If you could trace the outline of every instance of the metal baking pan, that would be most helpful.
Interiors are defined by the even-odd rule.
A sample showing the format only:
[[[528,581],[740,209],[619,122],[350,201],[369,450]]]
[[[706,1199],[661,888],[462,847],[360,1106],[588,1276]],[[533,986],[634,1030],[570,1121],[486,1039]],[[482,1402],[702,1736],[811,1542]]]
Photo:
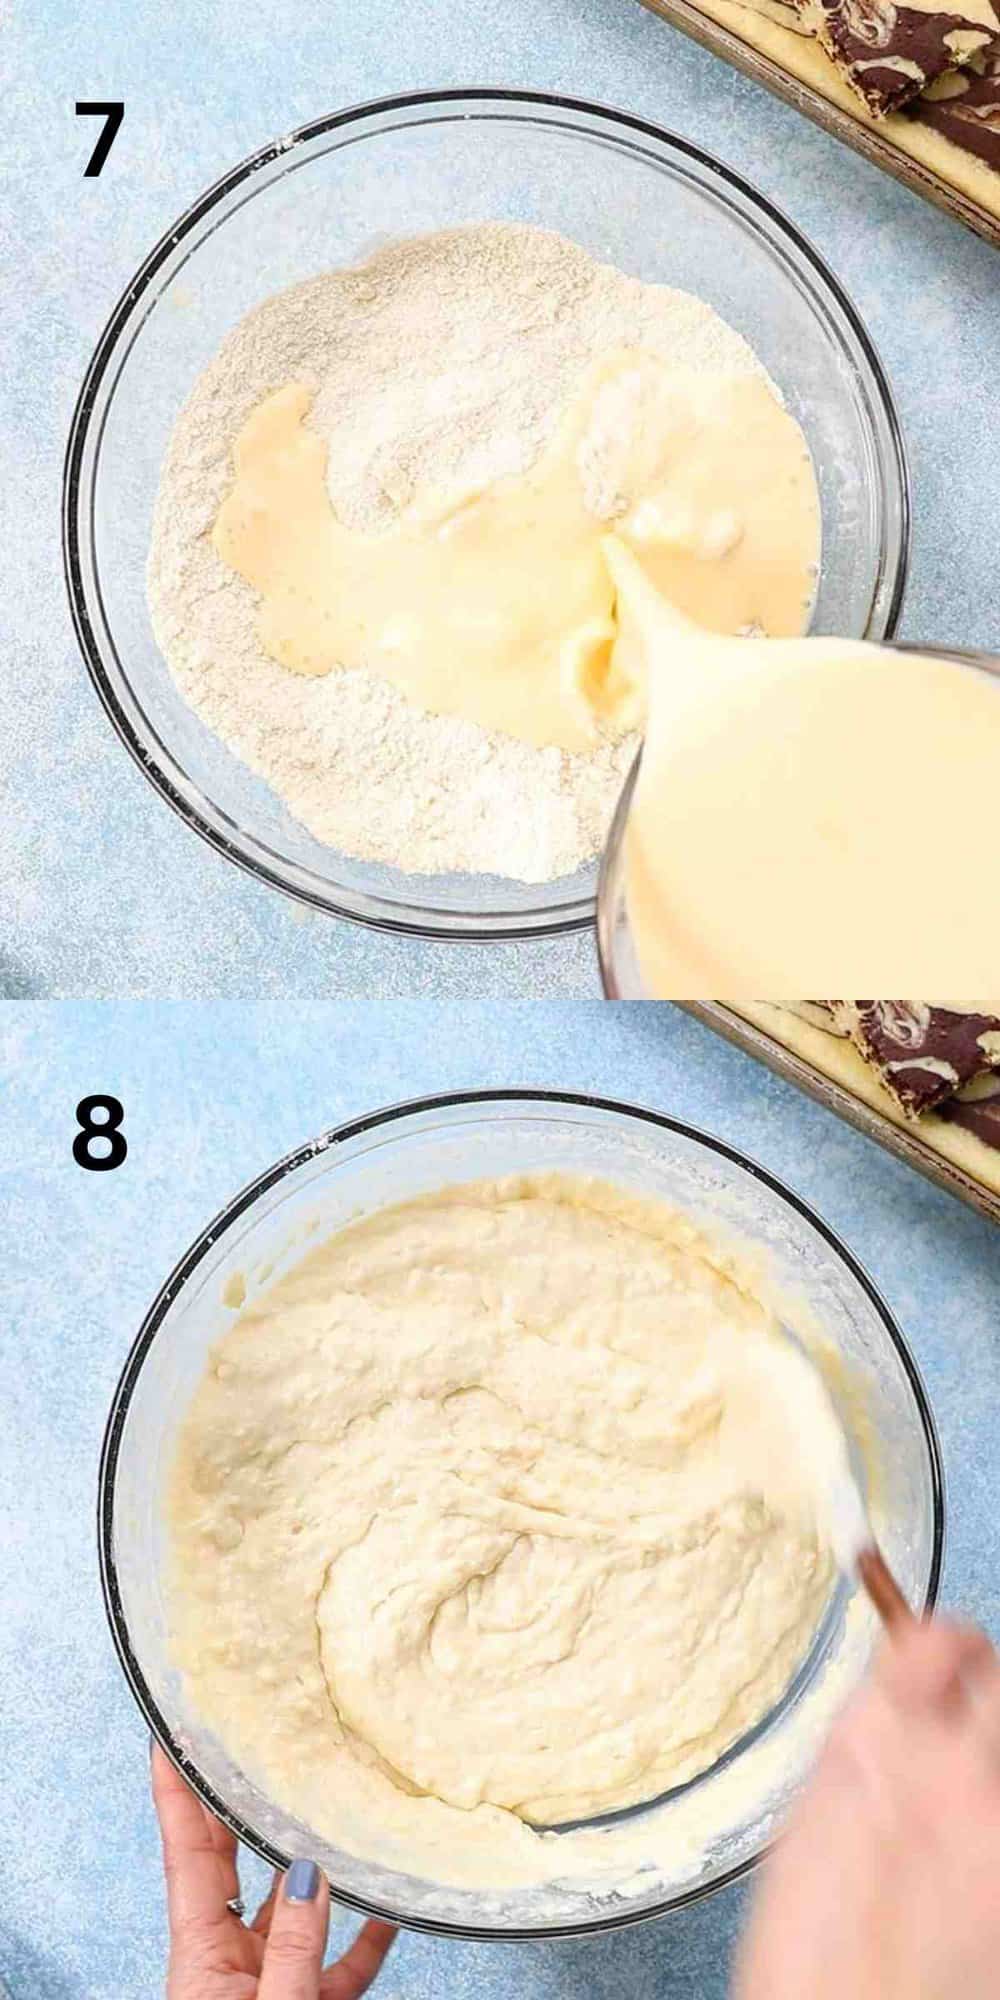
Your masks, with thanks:
[[[650,10],[766,87],[869,160],[993,244],[1000,247],[1000,219],[922,163],[907,155],[876,129],[824,97],[820,92],[782,67],[778,61],[702,11],[692,0],[643,0]]]
[[[921,1139],[918,1132],[898,1126],[806,1060],[786,1048],[782,1042],[719,1003],[686,1002],[685,1011],[801,1089],[931,1181],[955,1195],[992,1220],[1000,1223],[1000,1196],[945,1159]]]

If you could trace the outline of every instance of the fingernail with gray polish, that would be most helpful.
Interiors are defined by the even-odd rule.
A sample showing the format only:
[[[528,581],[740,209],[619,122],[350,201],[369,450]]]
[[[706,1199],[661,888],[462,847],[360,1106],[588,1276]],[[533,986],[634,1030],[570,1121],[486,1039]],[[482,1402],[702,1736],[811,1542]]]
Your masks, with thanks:
[[[285,1888],[285,1899],[290,1902],[301,1903],[312,1901],[317,1895],[319,1884],[319,1868],[312,1860],[299,1859],[294,1862],[288,1872]]]

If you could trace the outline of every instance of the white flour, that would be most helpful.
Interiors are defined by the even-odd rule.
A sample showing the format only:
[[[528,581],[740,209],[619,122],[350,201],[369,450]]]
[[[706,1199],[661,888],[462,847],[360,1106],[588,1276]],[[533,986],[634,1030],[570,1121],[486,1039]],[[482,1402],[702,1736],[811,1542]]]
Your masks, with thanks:
[[[217,557],[208,535],[232,477],[232,442],[250,411],[266,394],[295,380],[316,392],[309,420],[329,444],[329,496],[340,518],[360,531],[387,528],[422,484],[472,486],[530,466],[544,448],[588,364],[606,352],[638,346],[680,364],[727,374],[761,369],[750,349],[708,306],[687,294],[633,280],[555,234],[516,224],[482,224],[395,243],[360,266],[333,271],[269,298],[235,328],[199,380],[176,426],[165,461],[153,528],[148,581],[154,632],[181,692],[198,714],[279,796],[315,837],[353,855],[420,872],[481,871],[533,883],[572,872],[600,851],[635,742],[603,743],[587,756],[537,748],[414,708],[387,680],[365,670],[335,670],[323,678],[302,678],[271,661],[257,640],[255,593]],[[619,397],[598,407],[579,462],[589,506],[607,519],[619,509],[615,475],[623,423],[642,423],[642,410]]]

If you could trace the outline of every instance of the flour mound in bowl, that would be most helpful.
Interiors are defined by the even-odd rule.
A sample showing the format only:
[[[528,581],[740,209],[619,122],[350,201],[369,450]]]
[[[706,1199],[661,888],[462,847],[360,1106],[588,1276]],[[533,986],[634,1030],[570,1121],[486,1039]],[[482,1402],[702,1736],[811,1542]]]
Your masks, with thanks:
[[[161,478],[147,575],[155,636],[184,699],[318,839],[352,856],[415,873],[482,872],[535,883],[570,874],[599,853],[636,744],[635,733],[599,734],[585,751],[536,744],[409,701],[371,659],[312,677],[289,671],[265,650],[258,632],[259,595],[215,551],[212,528],[233,484],[233,446],[263,399],[294,384],[309,393],[306,425],[326,446],[328,498],[337,520],[361,536],[389,533],[427,491],[473,493],[534,467],[593,366],[623,350],[729,381],[763,372],[748,345],[705,304],[688,294],[631,278],[554,233],[516,224],[487,222],[394,243],[356,267],[333,270],[267,299],[236,326],[197,383],[172,435]],[[598,413],[578,459],[587,507],[599,521],[616,521],[626,500],[615,483],[627,424],[640,436],[646,413],[641,399],[619,399],[611,426]]]
[[[809,1651],[830,1596],[835,1572],[815,1468],[837,1462],[844,1442],[816,1369],[684,1216],[599,1182],[557,1175],[459,1186],[372,1215],[332,1237],[247,1307],[213,1351],[182,1428],[169,1490],[169,1601],[174,1653],[193,1709],[268,1796],[339,1847],[437,1881],[532,1881],[594,1865],[593,1835],[543,1831],[653,1799],[709,1768],[776,1706]]]

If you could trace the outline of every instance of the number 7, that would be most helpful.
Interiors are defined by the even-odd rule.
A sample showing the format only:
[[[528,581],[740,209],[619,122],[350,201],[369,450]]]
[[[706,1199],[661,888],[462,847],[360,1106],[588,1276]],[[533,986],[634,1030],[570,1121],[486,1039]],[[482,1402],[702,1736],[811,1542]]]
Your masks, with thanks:
[[[107,102],[77,101],[75,106],[76,114],[84,116],[102,116],[106,121],[85,169],[85,177],[95,177],[100,175],[115,137],[123,120],[124,102]]]

